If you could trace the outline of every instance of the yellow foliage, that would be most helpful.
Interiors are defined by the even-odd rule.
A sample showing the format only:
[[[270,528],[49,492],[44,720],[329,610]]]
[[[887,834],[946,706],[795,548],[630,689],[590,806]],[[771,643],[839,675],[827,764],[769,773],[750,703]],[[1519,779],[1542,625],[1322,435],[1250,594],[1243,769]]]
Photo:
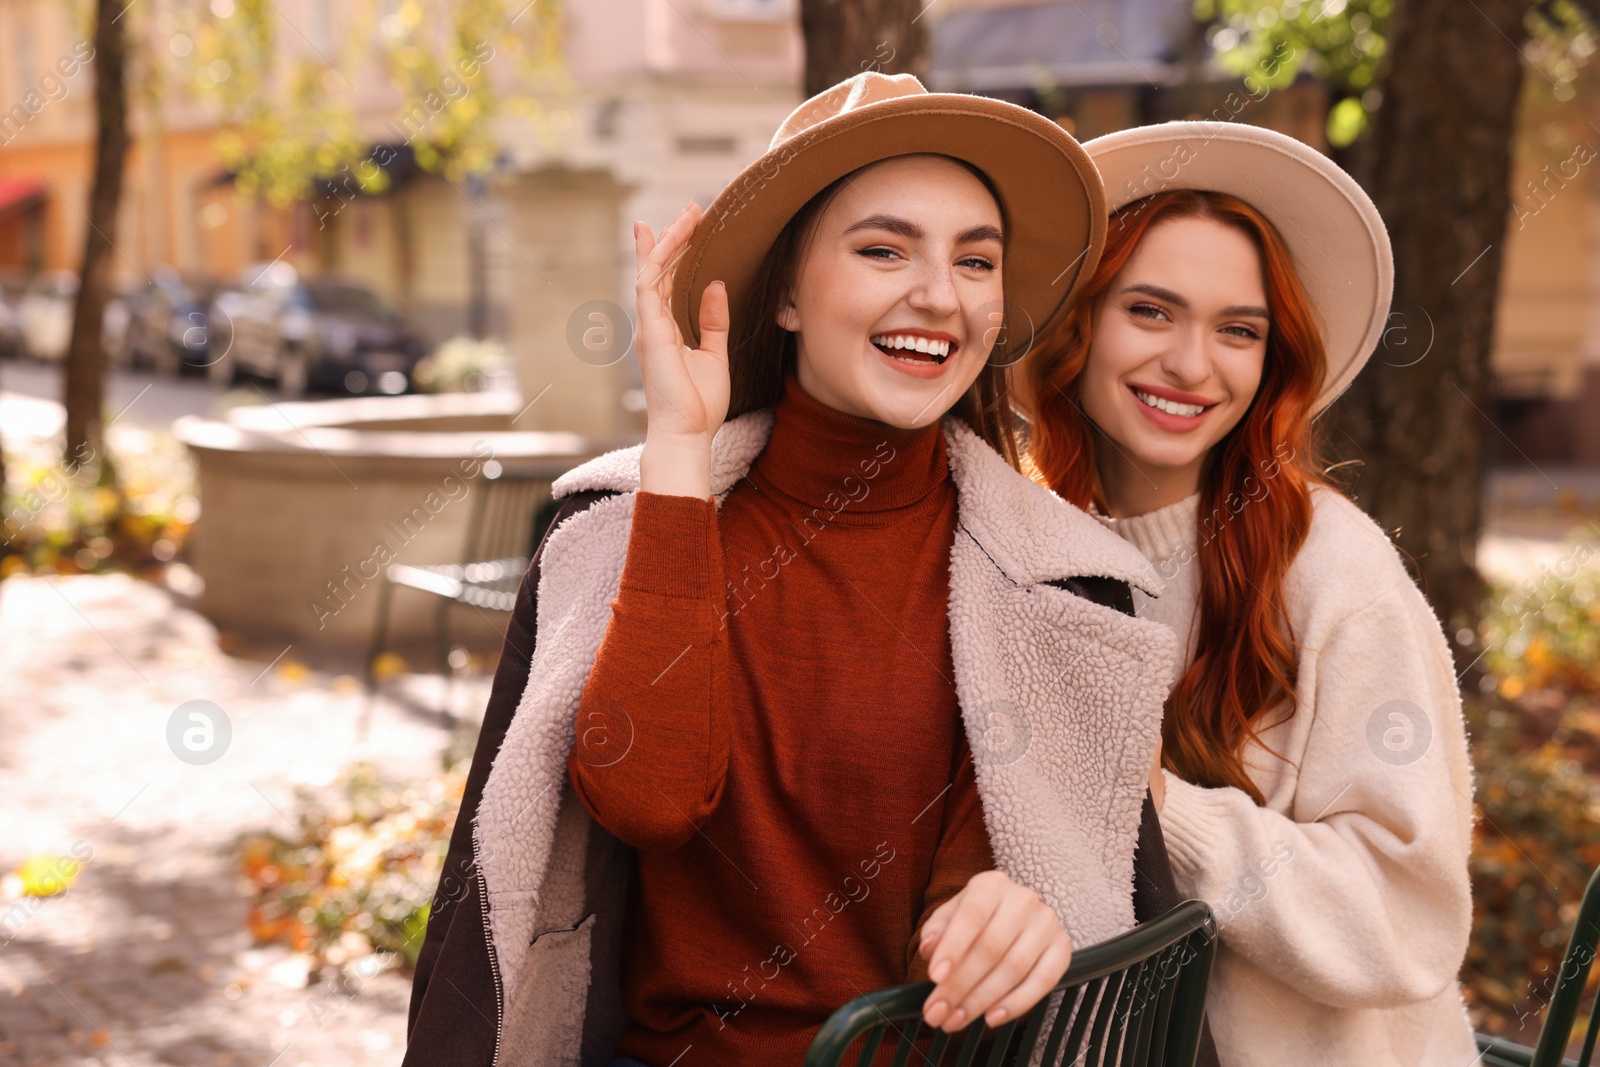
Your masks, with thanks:
[[[391,652],[386,652],[379,655],[373,663],[373,672],[376,679],[382,681],[405,674],[409,669],[409,664],[403,657]]]
[[[27,859],[16,872],[22,883],[24,895],[32,897],[48,897],[66,892],[80,873],[81,867],[78,861],[69,857],[49,855],[37,855]]]
[[[311,674],[309,667],[296,660],[285,658],[279,662],[276,671],[279,678],[292,684],[300,684],[307,680]]]

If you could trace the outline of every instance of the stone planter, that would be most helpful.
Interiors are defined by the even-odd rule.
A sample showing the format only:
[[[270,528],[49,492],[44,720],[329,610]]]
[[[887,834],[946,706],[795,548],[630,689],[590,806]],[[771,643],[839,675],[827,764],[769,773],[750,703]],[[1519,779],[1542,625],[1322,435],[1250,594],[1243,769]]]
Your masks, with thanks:
[[[193,534],[193,567],[204,583],[198,608],[224,632],[318,646],[365,647],[372,633],[386,563],[460,563],[484,465],[493,461],[509,472],[528,472],[548,481],[605,448],[576,434],[516,431],[510,428],[522,402],[505,394],[454,394],[276,404],[235,409],[223,420],[181,417],[172,429],[196,457],[201,514]],[[397,589],[389,624],[392,646],[432,639],[436,597]],[[490,626],[503,627],[506,618],[459,608],[452,617],[468,633],[497,640]]]

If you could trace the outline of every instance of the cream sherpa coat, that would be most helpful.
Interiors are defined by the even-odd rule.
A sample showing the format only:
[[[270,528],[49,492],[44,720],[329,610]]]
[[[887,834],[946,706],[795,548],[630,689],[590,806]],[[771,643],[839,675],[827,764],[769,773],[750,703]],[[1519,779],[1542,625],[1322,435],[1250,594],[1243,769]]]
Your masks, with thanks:
[[[1222,938],[1208,996],[1208,1015],[1224,1067],[1369,1067],[1469,1067],[1478,1057],[1455,978],[1468,944],[1472,909],[1467,865],[1473,816],[1471,769],[1452,659],[1439,623],[1384,532],[1348,498],[1315,486],[1311,529],[1285,580],[1285,603],[1298,649],[1297,707],[1291,716],[1261,731],[1262,745],[1247,752],[1248,773],[1267,800],[1261,807],[1238,788],[1201,788],[1169,773],[1160,817],[1179,890],[1213,905]],[[1153,561],[1167,588],[1159,602],[1134,593],[1139,615],[1171,625],[1193,645],[1198,586],[1195,556],[1200,531],[1230,518],[1199,519],[1197,495],[1166,508],[1111,524]]]
[[[1133,856],[1176,643],[1166,626],[1121,614],[1049,583],[1077,576],[1113,577],[1148,592],[1160,587],[1144,557],[1089,517],[1015,472],[962,422],[949,418],[944,426],[958,495],[958,529],[951,556],[949,621],[957,688],[996,864],[1049,902],[1077,946],[1096,942],[1132,927]],[[547,540],[538,599],[538,638],[526,691],[485,784],[473,835],[486,895],[488,939],[504,1009],[495,1054],[496,1067],[548,1067],[578,1063],[588,1022],[617,1017],[617,1006],[597,1002],[611,982],[590,982],[590,939],[606,936],[591,898],[604,890],[592,845],[604,839],[572,792],[565,775],[578,703],[617,596],[638,485],[639,447],[605,455],[558,480],[557,496],[596,488],[618,491],[565,522]],[[770,436],[772,414],[761,410],[727,423],[713,442],[713,488],[719,499],[742,478]]]

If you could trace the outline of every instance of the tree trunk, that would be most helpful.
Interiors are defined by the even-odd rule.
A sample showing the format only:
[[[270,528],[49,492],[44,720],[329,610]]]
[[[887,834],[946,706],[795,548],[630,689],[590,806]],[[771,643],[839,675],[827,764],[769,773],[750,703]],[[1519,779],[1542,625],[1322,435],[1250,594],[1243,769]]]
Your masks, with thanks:
[[[119,0],[96,0],[94,72],[97,129],[93,188],[91,194],[71,340],[66,358],[65,381],[65,461],[78,462],[91,456],[104,460],[101,424],[104,388],[103,316],[108,297],[124,165],[129,145],[125,72],[125,40],[121,18],[126,6]]]
[[[4,560],[11,545],[11,541],[8,522],[9,514],[6,509],[7,497],[7,476],[3,446],[3,441],[0,441],[0,561]],[[4,572],[0,570],[0,579],[4,578]]]
[[[887,74],[910,73],[925,80],[928,44],[927,21],[922,15],[928,5],[927,0],[802,0],[800,17],[805,47],[805,93],[808,97],[820,93],[840,81],[869,69]]]
[[[1334,407],[1330,446],[1340,459],[1359,460],[1354,490],[1358,503],[1394,536],[1451,637],[1460,670],[1477,656],[1476,639],[1454,640],[1463,630],[1474,634],[1484,592],[1476,567],[1486,439],[1497,432],[1489,417],[1489,358],[1510,201],[1512,142],[1523,74],[1524,19],[1530,0],[1400,0],[1390,23],[1389,54],[1395,58],[1382,83],[1383,98],[1368,138],[1348,157],[1351,170],[1372,196],[1389,227],[1395,255],[1395,298],[1388,334],[1369,365]]]
[[[468,207],[466,214],[469,269],[469,300],[468,331],[474,340],[483,341],[488,335],[488,278],[486,229],[483,208],[485,182],[481,176],[468,175],[465,182]]]

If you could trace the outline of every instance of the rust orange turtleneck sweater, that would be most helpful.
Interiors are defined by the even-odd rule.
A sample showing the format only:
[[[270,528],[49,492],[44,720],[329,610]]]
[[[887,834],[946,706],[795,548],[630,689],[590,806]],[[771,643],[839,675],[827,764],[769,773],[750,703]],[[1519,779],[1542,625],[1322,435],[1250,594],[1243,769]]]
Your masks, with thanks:
[[[617,1051],[658,1067],[798,1065],[819,1025],[838,1006],[872,989],[926,976],[913,939],[925,915],[993,863],[954,689],[947,616],[949,556],[955,531],[956,495],[939,426],[908,432],[832,410],[806,395],[791,377],[766,449],[720,507],[696,498],[639,494],[615,613],[584,691],[568,774],[593,818],[638,850],[624,960],[623,997],[631,1023]]]

